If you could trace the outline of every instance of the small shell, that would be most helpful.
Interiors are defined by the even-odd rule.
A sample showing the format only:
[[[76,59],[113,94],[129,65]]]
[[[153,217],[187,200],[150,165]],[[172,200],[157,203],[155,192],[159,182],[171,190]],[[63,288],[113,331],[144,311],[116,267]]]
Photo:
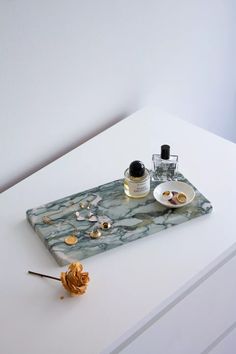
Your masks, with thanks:
[[[77,221],[81,221],[86,219],[82,216],[80,216],[80,214],[78,211],[75,213]]]
[[[91,215],[88,220],[91,222],[96,222],[97,221],[97,217],[95,215]]]

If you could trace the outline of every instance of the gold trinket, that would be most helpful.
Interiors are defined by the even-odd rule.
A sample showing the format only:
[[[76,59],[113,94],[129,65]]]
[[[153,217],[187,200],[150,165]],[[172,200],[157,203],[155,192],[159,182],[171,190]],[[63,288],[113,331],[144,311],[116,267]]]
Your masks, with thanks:
[[[64,242],[68,245],[75,245],[78,241],[78,240],[77,236],[73,235],[71,235],[67,236],[64,240]]]
[[[53,221],[49,218],[51,217],[46,216],[45,215],[42,219],[44,223],[49,225],[53,224]]]
[[[111,223],[106,221],[105,221],[101,223],[100,226],[102,229],[106,230],[110,228],[111,227]]]
[[[93,230],[92,230],[89,234],[91,238],[96,239],[100,237],[101,237],[101,231],[97,229]]]
[[[170,191],[165,191],[162,193],[162,197],[163,199],[168,201],[168,200],[172,199],[173,195],[174,194]]]
[[[181,192],[182,193],[178,193],[176,197],[177,201],[182,204],[186,202],[187,200],[187,198],[185,194]]]

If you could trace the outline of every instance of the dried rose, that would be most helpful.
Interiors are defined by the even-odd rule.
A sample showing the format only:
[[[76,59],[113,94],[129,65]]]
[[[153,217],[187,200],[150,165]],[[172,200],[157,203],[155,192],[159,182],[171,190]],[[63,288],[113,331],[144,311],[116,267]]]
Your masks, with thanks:
[[[71,295],[80,295],[84,294],[87,288],[87,285],[89,281],[89,276],[87,272],[82,272],[83,268],[83,266],[78,262],[76,263],[71,263],[67,272],[62,272],[61,275],[61,280],[63,285],[65,289],[71,293]]]

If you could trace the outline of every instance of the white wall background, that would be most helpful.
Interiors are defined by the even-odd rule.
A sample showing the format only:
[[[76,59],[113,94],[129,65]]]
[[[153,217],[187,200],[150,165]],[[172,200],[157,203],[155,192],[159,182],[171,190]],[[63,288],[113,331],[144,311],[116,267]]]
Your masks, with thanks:
[[[236,0],[85,0],[0,0],[0,187],[2,191],[21,179],[144,105],[148,103],[157,103],[164,109],[236,142],[236,40],[235,36],[236,8]]]

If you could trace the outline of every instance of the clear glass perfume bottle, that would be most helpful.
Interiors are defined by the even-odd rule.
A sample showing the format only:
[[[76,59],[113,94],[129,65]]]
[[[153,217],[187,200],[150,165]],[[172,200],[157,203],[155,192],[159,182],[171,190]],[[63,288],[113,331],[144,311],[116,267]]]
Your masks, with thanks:
[[[176,155],[170,155],[170,146],[168,145],[162,145],[161,148],[161,154],[154,154],[152,155],[153,167],[152,180],[156,181],[160,181],[175,180],[177,175],[178,165],[178,156]]]
[[[124,175],[124,191],[127,196],[134,198],[140,198],[144,197],[149,194],[150,188],[150,175],[148,170],[147,170],[142,162],[138,160],[134,160],[130,165],[129,168],[126,169]]]

